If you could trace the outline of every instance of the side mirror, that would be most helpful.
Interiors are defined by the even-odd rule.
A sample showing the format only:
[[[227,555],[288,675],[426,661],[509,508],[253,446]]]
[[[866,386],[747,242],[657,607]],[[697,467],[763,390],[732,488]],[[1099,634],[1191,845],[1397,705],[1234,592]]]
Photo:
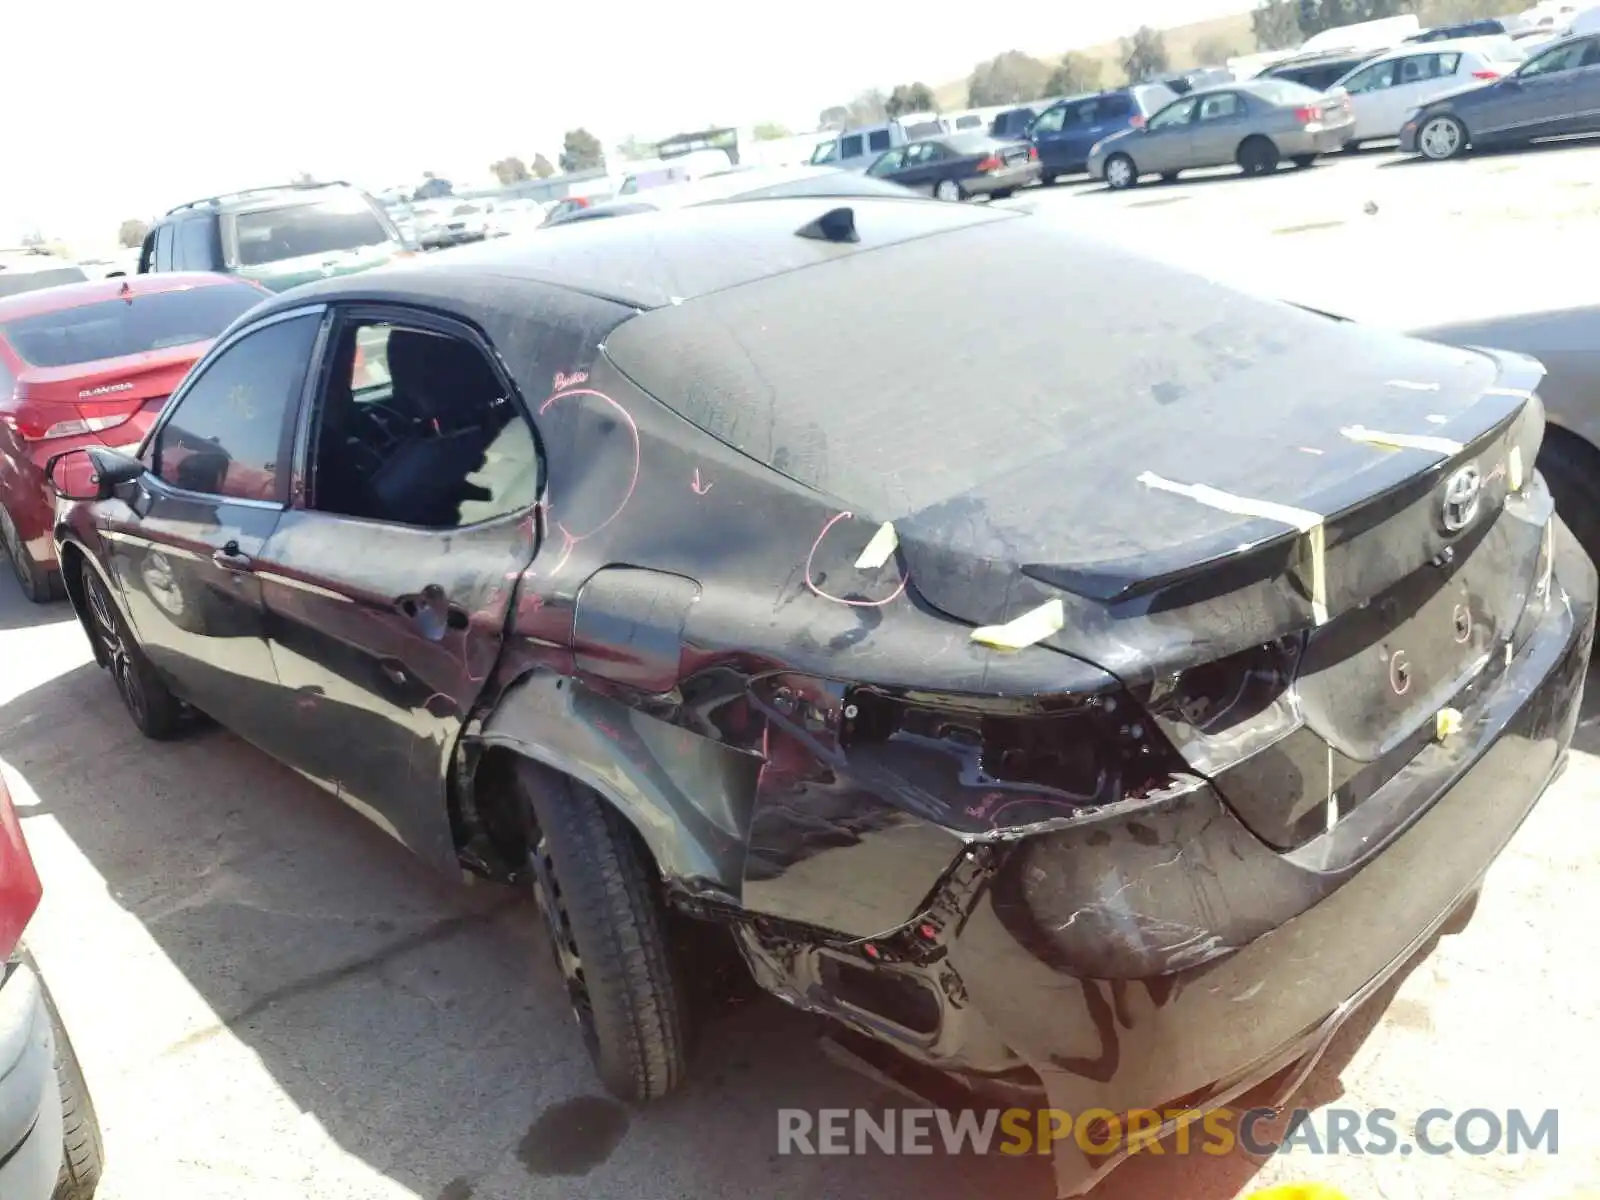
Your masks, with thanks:
[[[109,499],[119,487],[142,476],[147,469],[141,461],[104,446],[92,446],[63,452],[48,459],[45,465],[45,475],[52,489],[59,498],[74,501],[97,501]]]

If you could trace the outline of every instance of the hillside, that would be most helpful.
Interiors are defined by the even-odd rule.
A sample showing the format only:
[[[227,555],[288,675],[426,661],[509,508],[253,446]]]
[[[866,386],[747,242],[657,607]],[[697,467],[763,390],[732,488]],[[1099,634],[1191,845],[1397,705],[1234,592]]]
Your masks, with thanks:
[[[1200,63],[1196,50],[1202,46],[1227,49],[1227,56],[1253,52],[1256,48],[1250,13],[1244,13],[1173,27],[1162,32],[1173,69],[1179,70],[1201,65],[1220,65],[1220,63]],[[1102,81],[1103,86],[1113,86],[1126,80],[1120,64],[1122,53],[1120,40],[1090,46],[1065,48],[1048,62],[1052,63],[1069,49],[1103,62]],[[967,105],[967,80],[963,78],[938,85],[934,90],[940,109],[959,109]]]

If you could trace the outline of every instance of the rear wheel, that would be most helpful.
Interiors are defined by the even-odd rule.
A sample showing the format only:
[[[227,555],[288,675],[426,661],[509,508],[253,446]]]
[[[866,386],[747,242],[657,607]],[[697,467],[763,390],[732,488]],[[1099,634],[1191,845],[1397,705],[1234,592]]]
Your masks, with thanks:
[[[0,506],[0,550],[4,551],[25,598],[36,604],[46,604],[63,598],[65,593],[59,573],[38,564],[26,548],[8,512]]]
[[[43,992],[53,1030],[55,1053],[54,1069],[58,1080],[63,1117],[63,1159],[51,1200],[92,1200],[102,1175],[103,1147],[101,1133],[92,1099],[79,1061],[49,992]]]
[[[1046,186],[1053,186],[1056,182],[1059,176],[1054,172],[1047,171],[1041,173],[1040,180],[1041,185]]]
[[[1014,189],[1008,188],[996,190],[990,194],[990,200],[1003,200],[1013,195]]]
[[[1417,146],[1423,157],[1435,161],[1443,161],[1457,157],[1466,149],[1468,138],[1464,125],[1454,116],[1444,114],[1431,117],[1418,129]]]
[[[673,1091],[685,1074],[690,1010],[669,933],[668,916],[658,878],[636,833],[612,807],[584,787],[526,765],[518,775],[533,817],[531,862],[537,903],[544,916],[557,967],[567,987],[569,1004],[592,1062],[606,1088],[623,1101],[653,1100]]]
[[[1318,156],[1313,154],[1295,156],[1292,160],[1294,166],[1298,169],[1303,169],[1310,168],[1316,161]]]
[[[133,637],[97,571],[85,562],[82,567],[82,582],[91,631],[126,708],[141,733],[153,740],[169,740],[179,732],[184,707],[158,676]]]
[[[1172,171],[1161,174],[1162,181],[1166,183],[1172,183],[1179,180],[1181,173],[1180,171]]]
[[[1247,139],[1241,144],[1237,153],[1238,164],[1246,175],[1266,175],[1276,170],[1279,164],[1279,153],[1276,146],[1269,138],[1254,136]]]
[[[1600,451],[1565,431],[1551,428],[1537,459],[1537,468],[1545,479],[1562,520],[1592,559],[1600,560]]]
[[[957,202],[963,199],[960,187],[954,180],[947,179],[937,182],[934,191],[934,197],[942,201]]]
[[[1137,169],[1132,159],[1127,154],[1120,153],[1110,156],[1105,165],[1105,179],[1108,187],[1114,190],[1124,190],[1132,187],[1137,183],[1138,177]]]

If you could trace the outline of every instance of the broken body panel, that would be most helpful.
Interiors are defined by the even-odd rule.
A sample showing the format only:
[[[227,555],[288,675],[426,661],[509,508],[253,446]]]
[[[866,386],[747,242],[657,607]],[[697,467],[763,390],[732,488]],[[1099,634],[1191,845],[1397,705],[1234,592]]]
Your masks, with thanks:
[[[858,201],[849,241],[771,235],[817,222],[817,202],[773,201],[579,226],[549,245],[479,250],[274,301],[415,304],[479,329],[517,383],[547,467],[539,505],[475,552],[441,560],[497,579],[452,590],[479,652],[419,733],[440,815],[405,839],[428,852],[448,843],[480,867],[497,835],[476,791],[477,765],[505,750],[582,781],[628,817],[684,909],[729,923],[764,986],[969,1085],[1023,1089],[1073,1111],[1215,1103],[1322,1048],[1342,1013],[1403,962],[1472,888],[1565,757],[1592,639],[1595,581],[1532,470],[1543,426],[1532,360],[1424,345],[1239,296],[1025,217],[895,201]],[[288,520],[283,536],[300,587],[336,591],[320,574],[313,523]],[[1086,1186],[1102,1168],[1062,1142],[1057,1174],[1064,1192]],[[1043,609],[1051,616],[1004,650],[973,635]],[[533,337],[534,318],[558,321],[563,303],[583,306],[582,337]],[[548,282],[569,268],[614,302],[563,294]],[[387,597],[413,585],[398,557],[367,590]],[[968,344],[975,327],[995,334],[980,356],[930,352]],[[1061,312],[1084,314],[1073,354],[1062,343]],[[632,272],[596,283],[619,244]],[[900,297],[893,323],[872,314],[885,293]],[[836,360],[860,368],[848,381],[818,371]]]

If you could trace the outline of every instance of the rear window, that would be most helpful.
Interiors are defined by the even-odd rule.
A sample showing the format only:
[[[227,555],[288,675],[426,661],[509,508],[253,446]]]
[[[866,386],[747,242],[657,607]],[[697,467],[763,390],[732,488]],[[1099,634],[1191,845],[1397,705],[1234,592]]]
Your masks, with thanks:
[[[941,124],[938,120],[931,120],[914,123],[903,127],[907,140],[915,140],[936,135],[943,132]],[[883,148],[888,149],[888,134],[884,132],[883,136],[885,140]]]
[[[889,150],[891,143],[891,137],[888,130],[872,131],[868,136],[868,148],[870,152],[879,153]],[[932,127],[934,131],[938,130],[936,122]]]
[[[955,126],[958,131],[962,131],[981,128],[982,120],[979,116],[969,114],[961,116],[956,119]]]
[[[991,151],[998,152],[999,148],[995,146],[994,139],[985,133],[975,132],[952,135],[943,141],[946,146],[959,155],[968,155],[984,153]]]
[[[88,277],[81,269],[75,266],[41,270],[13,271],[0,269],[0,296],[16,295],[44,288],[86,281]]]
[[[1320,92],[1297,82],[1285,79],[1263,79],[1252,82],[1250,90],[1273,105],[1299,105],[1318,98]]]
[[[1097,105],[1084,106],[1093,108],[1098,119],[1105,119],[1127,117],[1133,114],[1134,108],[1132,99],[1129,95],[1119,93],[1101,97]],[[1148,95],[1147,100],[1152,108],[1158,107],[1169,99],[1171,95],[1158,95],[1153,93]]]
[[[0,327],[15,352],[32,367],[58,368],[128,356],[213,339],[234,320],[264,298],[256,288],[242,283],[226,283],[93,303],[12,320]]]
[[[382,245],[391,240],[389,230],[374,210],[359,195],[235,214],[233,224],[239,265],[254,266],[310,255],[324,254]]]

